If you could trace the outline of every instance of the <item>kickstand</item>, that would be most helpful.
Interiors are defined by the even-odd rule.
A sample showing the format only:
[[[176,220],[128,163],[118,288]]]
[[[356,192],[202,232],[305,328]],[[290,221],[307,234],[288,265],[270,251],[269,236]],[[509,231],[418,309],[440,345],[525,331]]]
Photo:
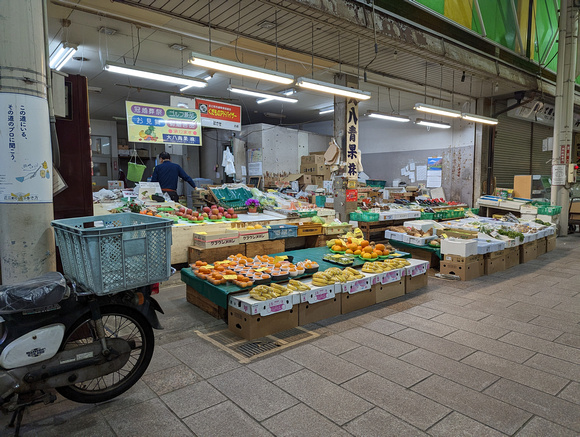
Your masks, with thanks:
[[[15,427],[14,437],[19,437],[19,433],[23,417],[24,411],[26,407],[26,405],[18,407],[13,414],[10,422],[8,426],[9,428]]]
[[[56,396],[49,392],[40,391],[41,395],[37,397],[33,397],[31,400],[24,403],[20,405],[16,408],[8,425],[9,428],[15,428],[14,437],[19,437],[19,433],[21,426],[24,414],[26,407],[37,404],[42,402],[46,404],[52,403],[56,400]]]

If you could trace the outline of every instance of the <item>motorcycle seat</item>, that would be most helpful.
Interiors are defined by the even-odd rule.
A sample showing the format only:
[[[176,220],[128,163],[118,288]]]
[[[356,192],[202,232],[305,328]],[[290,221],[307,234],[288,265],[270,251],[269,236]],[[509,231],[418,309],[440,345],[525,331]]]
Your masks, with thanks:
[[[68,290],[66,280],[63,275],[57,272],[50,272],[41,276],[16,284],[0,286],[0,314],[8,314],[45,308],[58,303],[64,298]]]

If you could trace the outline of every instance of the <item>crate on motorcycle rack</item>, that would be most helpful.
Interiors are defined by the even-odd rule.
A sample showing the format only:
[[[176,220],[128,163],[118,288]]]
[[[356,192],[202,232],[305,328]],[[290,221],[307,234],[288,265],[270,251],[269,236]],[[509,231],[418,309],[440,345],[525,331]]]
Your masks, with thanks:
[[[133,213],[114,214],[64,219],[51,221],[55,231],[56,244],[59,248],[64,274],[97,295],[104,295],[168,280],[170,273],[170,260],[172,237],[171,227],[174,221],[168,219]]]

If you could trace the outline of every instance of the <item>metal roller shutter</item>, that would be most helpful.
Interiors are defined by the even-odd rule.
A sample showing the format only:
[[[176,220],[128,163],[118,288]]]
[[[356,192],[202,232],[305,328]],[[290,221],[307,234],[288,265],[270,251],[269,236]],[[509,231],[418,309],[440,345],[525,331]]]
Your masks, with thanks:
[[[542,141],[546,138],[553,136],[553,127],[538,124],[534,122],[533,127],[532,150],[532,158],[531,160],[532,166],[531,170],[533,175],[551,175],[551,165],[552,151],[542,151]]]
[[[530,175],[531,147],[531,123],[513,118],[503,114],[498,117],[499,122],[496,128],[496,134],[494,152],[494,163],[493,172],[496,182],[496,187],[508,188],[513,187],[513,177],[516,175]]]

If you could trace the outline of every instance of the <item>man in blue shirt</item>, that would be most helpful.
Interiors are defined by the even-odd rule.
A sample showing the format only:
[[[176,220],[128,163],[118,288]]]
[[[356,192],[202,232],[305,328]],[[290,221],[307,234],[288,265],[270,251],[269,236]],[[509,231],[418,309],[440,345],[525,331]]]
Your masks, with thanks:
[[[152,182],[159,182],[162,191],[166,192],[173,201],[178,202],[179,197],[176,191],[179,177],[190,184],[192,188],[196,188],[195,184],[191,177],[187,175],[180,165],[170,162],[170,154],[166,152],[161,152],[159,155],[159,163],[154,170],[151,179]]]

